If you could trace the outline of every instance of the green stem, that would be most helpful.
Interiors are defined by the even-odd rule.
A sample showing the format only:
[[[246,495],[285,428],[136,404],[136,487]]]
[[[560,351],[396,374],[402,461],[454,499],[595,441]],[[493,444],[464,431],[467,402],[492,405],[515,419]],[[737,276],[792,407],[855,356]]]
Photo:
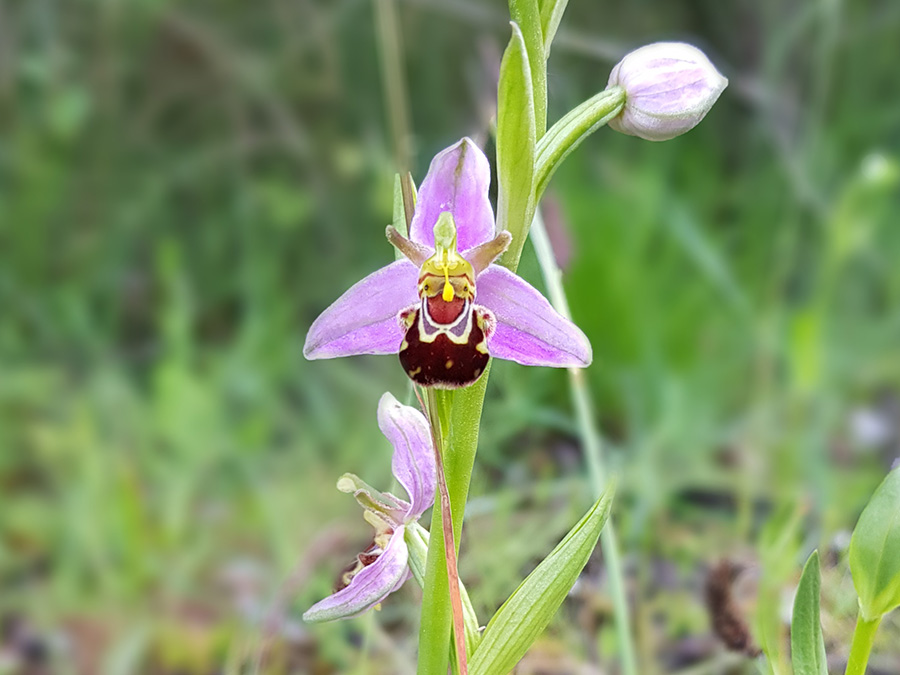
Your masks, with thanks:
[[[409,564],[414,577],[420,588],[424,588],[425,582],[425,568],[430,537],[429,532],[417,523],[412,523],[407,527],[405,538],[410,551]],[[474,651],[481,639],[479,622],[465,586],[460,581],[460,591],[462,602],[467,652],[471,655]]]
[[[845,675],[865,675],[866,669],[876,632],[883,617],[878,617],[872,620],[866,620],[861,613],[858,617],[853,636],[850,653]]]
[[[460,595],[460,583],[457,564],[457,549],[455,545],[456,537],[453,531],[453,520],[450,507],[450,501],[444,468],[444,450],[442,429],[450,422],[439,414],[436,389],[430,388],[426,391],[428,413],[432,434],[437,473],[438,494],[442,517],[442,532],[445,545],[444,556],[446,561],[452,619],[453,634],[456,650],[455,670],[461,675],[468,675],[468,661],[462,601]]]
[[[620,556],[611,515],[601,533],[601,546],[606,563],[615,616],[617,639],[619,644],[622,672],[626,675],[638,675],[636,653],[630,630],[629,610]],[[601,439],[592,415],[593,405],[583,370],[571,368],[569,372],[572,396],[575,406],[579,434],[581,438],[593,492],[598,497],[604,491],[607,481],[602,452]],[[536,210],[531,229],[531,238],[552,304],[561,315],[571,320],[571,315],[561,277],[541,215],[540,210]]]
[[[442,444],[445,449],[444,467],[451,508],[455,544],[458,551],[465,508],[476,453],[482,409],[489,371],[485,373],[473,386],[457,391],[437,391],[436,403],[442,424]],[[418,675],[446,675],[449,665],[450,654],[451,614],[448,580],[440,508],[433,509],[425,573],[419,641]]]
[[[622,111],[625,103],[625,93],[621,87],[614,86],[599,93],[573,109],[557,122],[539,140],[535,149],[534,191],[535,203],[539,202],[543,193],[553,174],[567,156],[589,135],[608,122]]]

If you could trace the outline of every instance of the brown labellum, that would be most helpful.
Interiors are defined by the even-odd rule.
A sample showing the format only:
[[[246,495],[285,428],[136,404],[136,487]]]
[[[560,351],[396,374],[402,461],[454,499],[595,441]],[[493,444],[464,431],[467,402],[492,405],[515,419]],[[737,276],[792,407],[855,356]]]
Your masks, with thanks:
[[[400,362],[408,376],[415,382],[423,386],[447,389],[455,389],[471,385],[479,378],[486,368],[490,358],[487,349],[487,340],[493,328],[493,316],[485,309],[472,303],[469,299],[457,297],[447,303],[438,295],[424,298],[420,306],[405,313],[401,318],[408,328],[399,352]]]

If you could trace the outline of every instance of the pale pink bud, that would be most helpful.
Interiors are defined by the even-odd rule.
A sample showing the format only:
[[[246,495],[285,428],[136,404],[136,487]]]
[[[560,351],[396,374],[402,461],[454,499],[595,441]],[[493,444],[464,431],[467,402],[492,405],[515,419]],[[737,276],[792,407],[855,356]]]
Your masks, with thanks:
[[[719,73],[703,52],[690,44],[673,42],[659,42],[642,47],[626,55],[611,72],[608,87],[619,86],[625,90],[625,105],[621,114],[609,121],[609,126],[620,132],[653,141],[668,140],[689,131],[702,120],[728,84],[727,79]]]

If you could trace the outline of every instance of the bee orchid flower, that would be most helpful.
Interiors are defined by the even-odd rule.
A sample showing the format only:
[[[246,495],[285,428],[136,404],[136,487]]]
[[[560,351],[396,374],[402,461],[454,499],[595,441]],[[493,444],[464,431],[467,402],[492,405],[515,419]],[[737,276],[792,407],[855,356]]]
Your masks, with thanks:
[[[373,542],[340,577],[336,592],[311,607],[302,617],[306,622],[319,622],[351,617],[380,604],[388,595],[402,586],[411,574],[408,567],[409,552],[404,538],[405,530],[433,505],[436,485],[436,466],[429,425],[424,415],[416,409],[401,404],[389,393],[384,393],[378,404],[378,425],[393,446],[392,473],[408,494],[409,501],[376,490],[351,473],[338,479],[338,490],[353,494],[364,510],[364,517],[375,529]]]
[[[482,375],[491,356],[533,366],[586,367],[593,359],[590,344],[580,329],[556,312],[536,289],[511,271],[493,263],[511,243],[509,232],[495,232],[494,214],[489,200],[490,170],[487,158],[470,139],[465,138],[435,156],[419,191],[408,239],[389,226],[386,237],[406,258],[383,267],[355,284],[317,318],[307,336],[303,354],[310,360],[362,354],[397,354],[407,375],[420,385],[450,389],[468,386]]]

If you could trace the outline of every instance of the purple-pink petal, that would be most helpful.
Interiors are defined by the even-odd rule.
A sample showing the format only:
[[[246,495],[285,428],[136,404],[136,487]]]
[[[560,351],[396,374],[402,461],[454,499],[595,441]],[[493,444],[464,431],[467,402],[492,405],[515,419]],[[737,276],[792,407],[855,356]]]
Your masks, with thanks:
[[[371,564],[365,567],[354,576],[349,585],[312,606],[303,616],[305,622],[319,622],[352,617],[359,614],[383,601],[389,594],[400,588],[409,576],[407,567],[408,551],[404,538],[404,527],[400,527],[393,534],[384,552]]]
[[[394,447],[392,462],[392,470],[394,475],[407,492],[411,502],[406,521],[415,520],[434,503],[436,480],[436,466],[430,428],[425,416],[415,408],[400,404],[392,394],[386,392],[379,401],[378,410],[378,426]]]
[[[538,291],[524,280],[508,270],[493,264],[477,278],[477,303],[487,308],[495,315],[497,322],[495,330],[488,342],[488,349],[491,355],[497,358],[511,360],[524,365],[560,367],[586,367],[592,361],[592,351],[588,339],[578,327],[560,315]]]
[[[434,248],[433,228],[440,214],[446,211],[452,213],[457,229],[457,245],[461,252],[490,240],[494,234],[494,214],[489,200],[490,174],[489,162],[484,154],[470,138],[464,138],[456,144],[436,155],[418,192],[416,207],[410,230],[410,237],[413,241]]]
[[[303,352],[307,359],[320,359],[362,354],[384,354],[397,353],[403,338],[403,331],[398,322],[397,315],[403,309],[417,302],[418,269],[407,260],[400,260],[380,269],[364,278],[349,289],[317,318],[308,332]]]

